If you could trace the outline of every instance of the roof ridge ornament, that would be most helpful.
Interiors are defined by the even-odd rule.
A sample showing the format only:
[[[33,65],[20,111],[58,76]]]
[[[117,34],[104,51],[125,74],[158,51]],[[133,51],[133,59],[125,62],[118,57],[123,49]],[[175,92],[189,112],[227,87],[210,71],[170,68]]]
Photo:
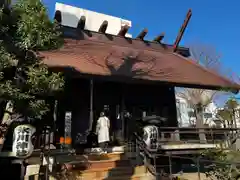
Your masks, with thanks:
[[[54,18],[57,22],[57,23],[61,24],[62,22],[62,15],[61,11],[57,10],[55,13]]]
[[[123,26],[122,26],[118,34],[118,36],[120,36],[125,37],[125,36],[128,31],[130,27],[131,26],[125,25]]]
[[[104,20],[100,27],[98,31],[98,32],[103,33],[105,33],[107,29],[108,25],[108,21],[105,20],[105,22]]]
[[[144,28],[139,34],[136,38],[136,39],[143,40],[144,40],[144,38],[147,34],[148,33],[148,29]]]
[[[81,17],[78,22],[77,29],[82,30],[84,30],[86,21],[86,17],[85,16],[81,16]]]
[[[163,33],[162,33],[158,36],[156,38],[155,37],[153,41],[156,42],[161,43],[161,42],[163,39],[165,35],[164,31]]]

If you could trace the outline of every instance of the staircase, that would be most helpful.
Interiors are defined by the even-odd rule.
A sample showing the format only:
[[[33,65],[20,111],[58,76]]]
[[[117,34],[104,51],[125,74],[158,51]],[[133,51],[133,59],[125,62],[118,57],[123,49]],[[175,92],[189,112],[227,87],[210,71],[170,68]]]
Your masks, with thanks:
[[[100,155],[98,154],[84,155],[84,158],[87,159],[87,162],[83,164],[79,164],[79,160],[82,157],[76,156],[72,162],[76,161],[76,163],[71,163],[70,167],[71,171],[71,176],[70,174],[69,180],[152,180],[152,174],[148,173],[144,165],[142,166],[136,166],[133,161],[128,158],[125,153],[115,152],[116,153],[111,153]],[[38,176],[39,167],[40,166],[36,164],[29,168],[27,174],[26,172],[25,180],[29,180],[32,175],[36,180]],[[54,180],[56,179],[50,176],[50,180]]]
[[[78,171],[77,169],[73,170],[73,173],[76,178],[76,180],[88,180],[92,179],[97,180],[151,180],[151,175],[147,172],[145,167],[143,166],[134,166],[132,162],[122,153],[108,153],[110,154],[102,155],[90,155],[88,156],[89,162],[89,167],[85,170],[80,170]]]

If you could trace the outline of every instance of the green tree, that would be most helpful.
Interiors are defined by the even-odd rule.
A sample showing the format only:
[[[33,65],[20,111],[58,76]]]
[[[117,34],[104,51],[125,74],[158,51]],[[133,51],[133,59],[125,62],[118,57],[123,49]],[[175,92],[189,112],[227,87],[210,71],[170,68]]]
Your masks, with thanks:
[[[205,165],[205,173],[208,178],[212,180],[218,179],[225,180],[236,180],[240,178],[240,165],[239,167],[240,159],[240,155],[239,151],[230,151],[226,152],[226,151],[219,149],[215,149],[217,150],[209,150],[203,153],[203,154],[208,160],[208,165]]]
[[[232,124],[232,115],[230,111],[228,109],[224,108],[223,109],[219,109],[217,112],[217,116],[222,123],[225,128],[226,128],[226,123],[229,128]]]
[[[37,55],[39,51],[56,49],[62,46],[63,41],[59,27],[57,23],[51,21],[48,16],[47,10],[41,2],[40,0],[18,0],[11,8],[4,6],[0,12],[0,98],[8,102],[6,109],[11,111],[10,112],[6,112],[2,121],[2,126],[8,127],[14,119],[12,115],[18,115],[17,117],[21,116],[27,119],[31,118],[39,120],[49,111],[49,105],[46,100],[48,96],[53,95],[64,87],[64,79],[60,73],[51,72],[46,65],[42,62],[42,58]],[[4,137],[7,128],[3,131],[0,137]]]
[[[239,105],[236,99],[232,97],[230,98],[229,98],[225,104],[225,109],[226,109],[231,112],[231,118],[234,123],[235,129],[237,126],[236,117],[236,113],[238,105]]]

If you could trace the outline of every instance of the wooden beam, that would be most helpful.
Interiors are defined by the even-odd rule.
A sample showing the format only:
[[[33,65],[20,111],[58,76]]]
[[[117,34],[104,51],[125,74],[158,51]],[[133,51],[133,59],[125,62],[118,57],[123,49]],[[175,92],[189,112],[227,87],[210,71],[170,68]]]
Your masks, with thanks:
[[[105,22],[104,20],[100,27],[98,31],[102,33],[105,33],[107,29],[108,25],[108,21],[105,20]]]
[[[85,26],[86,18],[85,16],[81,16],[81,17],[78,23],[77,28],[77,29],[82,30],[83,30]]]
[[[152,41],[160,43],[164,37],[165,35],[165,33],[161,33],[160,35],[153,39],[155,40]]]
[[[184,33],[187,26],[189,22],[192,15],[192,11],[190,8],[183,23],[177,37],[173,46],[173,50],[175,53],[177,49]]]
[[[123,26],[122,25],[120,32],[119,30],[118,36],[123,36],[123,38],[126,34],[129,28],[129,26],[127,25]]]
[[[62,23],[62,15],[61,11],[57,10],[55,13],[54,19],[60,24]]]
[[[146,28],[142,30],[136,38],[137,39],[143,40],[147,33],[148,33],[148,28],[147,30]]]

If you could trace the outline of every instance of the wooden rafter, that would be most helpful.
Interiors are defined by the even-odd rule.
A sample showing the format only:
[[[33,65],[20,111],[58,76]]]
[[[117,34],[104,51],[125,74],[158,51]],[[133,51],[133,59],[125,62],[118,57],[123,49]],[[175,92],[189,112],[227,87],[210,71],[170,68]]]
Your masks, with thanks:
[[[160,43],[164,37],[165,35],[165,33],[161,33],[160,35],[153,39],[155,40],[152,41]]]
[[[86,18],[85,16],[81,16],[81,17],[78,23],[77,28],[78,29],[83,30],[85,26]]]
[[[125,36],[128,31],[130,27],[127,25],[123,26],[122,26],[120,31],[119,31],[118,35],[121,36],[125,37]]]
[[[186,28],[189,22],[192,15],[192,11],[190,8],[183,23],[177,37],[173,46],[173,51],[176,52],[180,42],[182,38]]]
[[[105,20],[105,22],[104,20],[100,27],[98,31],[102,33],[105,33],[107,29],[108,25],[108,21]]]
[[[140,32],[136,38],[137,39],[144,40],[144,38],[148,32],[148,29],[144,28],[146,29],[144,29]]]

